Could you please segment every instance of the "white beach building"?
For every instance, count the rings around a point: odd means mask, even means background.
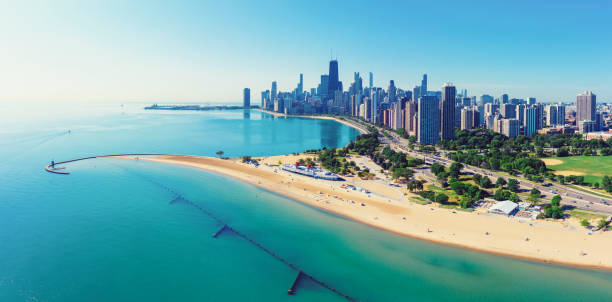
[[[511,215],[516,212],[518,206],[517,204],[513,202],[508,200],[504,200],[496,203],[488,209],[488,212],[491,213],[510,216]]]

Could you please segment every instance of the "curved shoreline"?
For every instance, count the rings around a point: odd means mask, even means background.
[[[487,219],[490,223],[487,227],[491,235],[470,233],[481,238],[476,243],[472,240],[454,240],[437,220],[424,219],[428,221],[421,232],[413,228],[402,228],[400,224],[409,224],[415,220],[401,221],[397,215],[418,219],[418,215],[422,215],[428,212],[429,205],[424,206],[415,204],[404,205],[398,204],[388,204],[358,195],[364,193],[344,192],[327,189],[329,182],[311,179],[303,176],[284,175],[263,169],[240,163],[237,159],[223,160],[209,157],[168,155],[139,159],[200,169],[227,176],[306,204],[373,227],[411,238],[502,256],[544,263],[593,269],[612,270],[612,253],[605,253],[612,241],[612,234],[608,233],[592,235],[580,234],[576,231],[551,229],[549,225],[534,226],[494,216],[486,217],[470,213],[454,213],[449,209],[437,208],[429,214],[435,213],[444,220],[454,220],[454,218],[464,216],[459,220],[469,224],[468,220],[480,220]],[[539,235],[528,235],[541,241],[551,235],[559,237],[549,237],[550,242],[539,244],[540,248],[549,247],[552,251],[557,250],[557,254],[543,251],[539,256],[532,252],[522,253],[515,238],[504,238],[504,231],[498,225],[509,223],[511,228],[535,228]],[[588,247],[589,251],[586,255],[572,257],[567,253],[561,254],[561,250],[571,249],[572,245],[580,245],[577,237],[586,237],[582,240],[598,241]],[[551,242],[556,242],[560,236],[566,244],[558,249],[547,245]],[[457,233],[470,232],[470,228],[462,228],[458,225],[451,230]],[[321,190],[323,203],[307,195],[317,195],[315,190]],[[593,246],[598,247],[597,254],[598,259],[592,258]],[[358,201],[356,205],[348,204],[343,199]],[[479,224],[472,221],[471,227],[479,228]],[[330,195],[341,196],[342,202]],[[407,211],[404,213],[395,213],[397,209]],[[372,215],[376,215],[374,220],[366,218]],[[396,222],[391,222],[389,218],[396,218]],[[410,214],[411,210],[416,212],[417,208],[420,212]],[[362,208],[359,203],[367,204]],[[446,233],[442,236],[438,236],[439,233]],[[527,243],[532,244],[535,239]]]
[[[327,120],[331,120],[347,126],[352,128],[356,130],[362,134],[366,134],[368,133],[367,129],[361,128],[351,123],[344,120],[339,119],[332,116],[328,116],[306,115],[290,115],[282,113],[268,111],[266,110],[253,108],[249,110],[251,110],[272,115],[276,117],[302,118],[316,119]]]
[[[363,193],[341,189],[339,185],[345,182],[320,180],[283,171],[274,166],[265,166],[255,167],[249,164],[240,163],[240,159],[223,159],[201,156],[138,153],[140,154],[118,154],[84,157],[55,163],[60,164],[84,160],[109,157],[156,162],[199,169],[230,177],[316,208],[386,231],[420,240],[497,255],[532,261],[566,266],[608,270],[612,271],[612,253],[604,251],[612,249],[612,232],[598,233],[591,235],[578,231],[559,227],[559,223],[534,222],[529,224],[496,215],[481,215],[441,208],[434,209],[431,205],[421,205],[388,197],[367,196]],[[528,245],[540,240],[545,243],[538,245],[537,253],[534,254],[534,248],[521,248],[520,243],[525,235],[517,235],[518,232],[530,232]],[[590,240],[590,246],[572,251],[590,251],[579,257],[560,251],[572,250],[583,241]],[[276,163],[282,156],[263,157]],[[461,239],[457,235],[469,235]],[[596,259],[590,254],[595,251]],[[407,226],[411,223],[418,227]],[[485,224],[487,229],[481,229]],[[540,252],[545,248],[550,250]]]

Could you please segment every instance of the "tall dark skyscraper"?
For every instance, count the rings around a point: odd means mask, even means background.
[[[446,140],[454,139],[455,135],[455,109],[456,88],[450,83],[445,83],[442,88],[442,99],[440,103],[440,119],[441,139]]]
[[[371,72],[369,72],[369,87],[372,88],[373,86],[373,73]]]
[[[277,82],[275,81],[272,82],[271,93],[271,100],[274,101],[276,99],[277,95]]]
[[[589,91],[578,95],[576,101],[576,124],[581,121],[595,121],[596,117],[596,95]]]
[[[336,60],[331,60],[329,66],[329,68],[328,95],[334,95],[335,91],[339,89],[339,85],[338,66],[338,61]]]
[[[422,83],[420,91],[423,96],[427,95],[427,74],[424,74],[423,76]]]
[[[509,98],[508,94],[502,94],[502,95],[499,100],[501,104],[505,104],[508,103],[509,99]]]
[[[395,102],[396,98],[396,93],[397,91],[393,80],[390,80],[390,83],[388,89],[388,99],[390,103]]]
[[[301,94],[303,93],[303,75],[301,72],[299,76],[298,93]]]
[[[246,108],[249,108],[250,106],[250,89],[248,88],[244,88],[243,102],[243,106]]]
[[[435,96],[424,96],[418,99],[418,125],[417,136],[418,142],[428,144],[436,144],[440,138],[440,109],[438,98]]]

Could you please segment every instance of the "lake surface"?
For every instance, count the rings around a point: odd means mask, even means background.
[[[346,301],[341,297],[305,278],[300,282],[297,296],[287,296],[287,290],[297,275],[295,271],[232,232],[224,232],[217,238],[211,237],[222,225],[187,202],[174,202],[177,193],[268,249],[333,287],[362,301],[612,301],[612,272],[563,267],[507,258],[410,239],[369,227],[310,207],[278,195],[226,177],[199,170],[156,163],[114,159],[97,159],[69,164],[69,176],[53,175],[42,169],[49,162],[84,156],[115,153],[172,153],[214,156],[216,151],[223,150],[227,156],[284,154],[318,148],[344,146],[358,134],[355,130],[331,121],[294,118],[276,118],[259,112],[229,111],[189,112],[145,111],[138,105],[124,106],[92,106],[81,108],[2,110],[0,125],[0,235],[0,301]]]

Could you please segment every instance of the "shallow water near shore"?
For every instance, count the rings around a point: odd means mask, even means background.
[[[284,154],[313,148],[343,146],[359,133],[355,130],[331,121],[289,118],[274,119],[269,115],[257,112],[231,111],[194,112],[146,112],[134,106],[126,108],[100,108],[44,117],[40,122],[2,124],[0,155],[7,159],[1,163],[0,216],[0,301],[239,301],[344,301],[341,297],[308,280],[301,282],[296,296],[288,296],[287,291],[298,273],[232,232],[223,232],[216,238],[211,237],[222,225],[185,202],[169,203],[177,197],[165,188],[170,188],[268,249],[333,287],[359,300],[375,301],[611,301],[612,272],[558,266],[507,258],[411,239],[369,227],[223,176],[199,170],[157,163],[119,159],[98,159],[73,163],[66,167],[73,174],[66,176],[48,174],[41,168],[50,161],[110,153],[170,153],[214,156],[216,150],[223,150],[227,156]]]

